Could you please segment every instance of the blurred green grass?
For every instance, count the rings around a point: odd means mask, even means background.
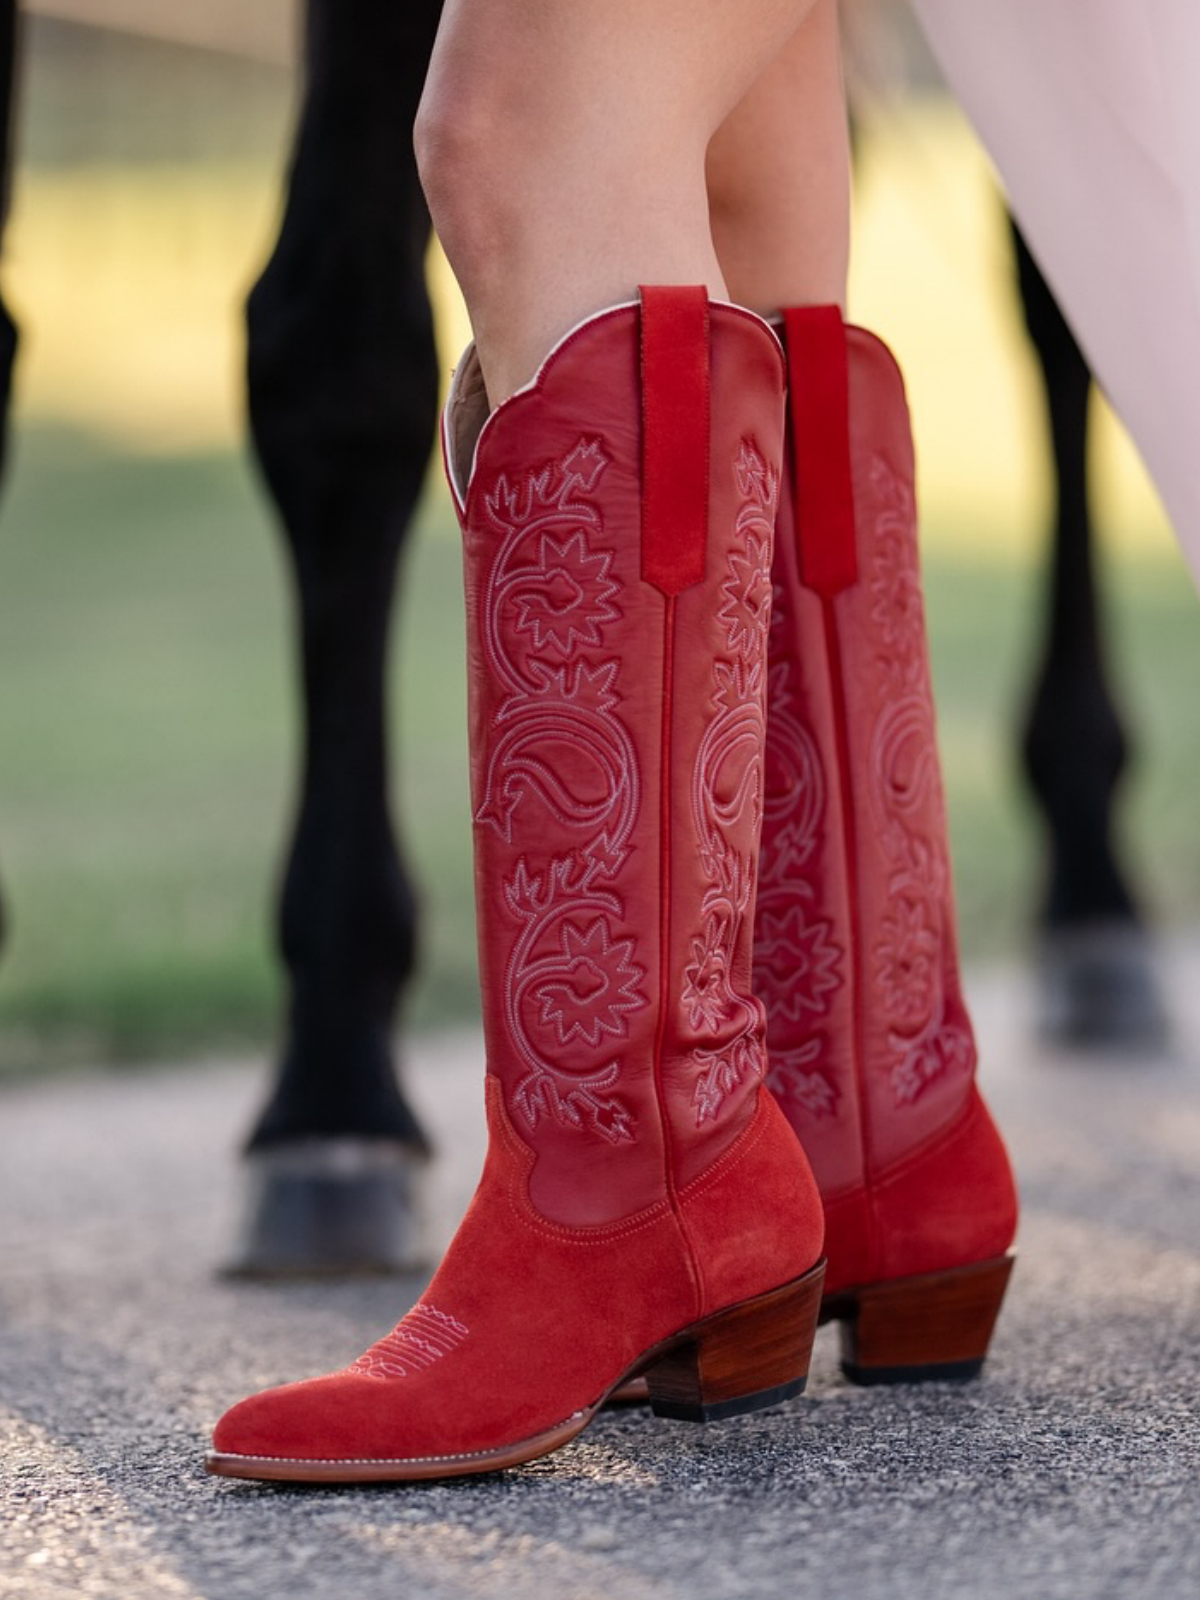
[[[1006,560],[994,548],[983,561],[956,551],[945,530],[935,528],[925,553],[927,607],[963,950],[967,961],[1033,954],[1031,935],[1045,871],[1043,828],[1024,783],[1016,744],[1032,681],[1044,596],[1039,566],[1025,559]],[[1119,797],[1116,834],[1120,851],[1151,922],[1165,930],[1189,926],[1200,908],[1200,827],[1195,801],[1200,774],[1200,609],[1190,576],[1173,552],[1140,553],[1130,535],[1102,561],[1107,608],[1111,686],[1130,736],[1133,756]]]
[[[159,1060],[235,1048],[269,1052],[277,1035],[284,990],[273,950],[272,903],[290,818],[296,735],[286,569],[271,517],[240,449],[237,306],[270,235],[290,89],[282,71],[34,20],[26,109],[26,162],[6,251],[14,299],[26,329],[13,453],[0,500],[0,876],[11,928],[0,962],[0,1073],[71,1062]],[[925,562],[964,950],[969,960],[1012,954],[1024,948],[1040,872],[1040,843],[1016,776],[1011,727],[1023,697],[1041,601],[1036,570],[1040,495],[1033,389],[1020,365],[995,201],[978,155],[942,107],[918,109],[873,145],[852,300],[857,315],[887,332],[910,375],[924,470]],[[405,561],[392,671],[393,799],[425,910],[422,965],[404,1020],[415,1030],[477,1013],[466,778],[460,560],[450,507],[434,473]],[[1200,606],[1147,498],[1102,465],[1097,477],[1113,603],[1113,674],[1142,751],[1123,816],[1131,858],[1164,925],[1191,922],[1200,908]],[[447,365],[462,330],[438,278]]]
[[[281,1006],[281,980],[273,958],[272,905],[290,815],[297,734],[287,610],[290,591],[280,546],[247,465],[237,454],[135,458],[72,432],[36,427],[23,435],[0,519],[0,863],[9,917],[9,944],[0,971],[0,1063],[16,1071],[48,1061],[129,1059],[268,1043]],[[427,506],[407,556],[393,679],[395,793],[425,897],[424,975],[408,1013],[415,1026],[469,1014],[475,1002],[464,726],[465,698],[458,549],[441,499]]]

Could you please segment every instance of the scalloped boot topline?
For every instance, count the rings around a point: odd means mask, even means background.
[[[774,557],[766,794],[755,946],[755,987],[768,1009],[769,1083],[810,1158],[826,1207],[828,1264],[823,1319],[840,1321],[844,1371],[861,1383],[974,1376],[982,1366],[1011,1266],[1017,1204],[1007,1153],[975,1085],[976,1046],[960,989],[951,883],[918,563],[911,433],[901,374],[886,347],[870,334],[845,325],[836,307],[785,312],[790,437]]]
[[[208,1469],[234,1477],[315,1482],[401,1481],[475,1474],[531,1460],[575,1438],[614,1389],[641,1374],[659,1415],[705,1420],[750,1411],[801,1391],[822,1292],[823,1212],[806,1157],[764,1084],[764,1015],[750,988],[762,783],[770,560],[783,439],[783,365],[777,339],[760,319],[689,289],[643,289],[641,300],[592,317],[553,350],[534,381],[490,415],[472,351],[457,372],[445,422],[447,467],[463,527],[468,626],[471,772],[480,960],[487,1055],[488,1159],[473,1202],[425,1296],[398,1326],[342,1372],[257,1394],[218,1423]]]

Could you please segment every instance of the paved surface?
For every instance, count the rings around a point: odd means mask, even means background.
[[[219,1283],[210,1272],[232,1234],[234,1190],[230,1153],[261,1083],[252,1067],[225,1064],[12,1089],[0,1096],[0,1177],[6,1193],[0,1255],[0,1596],[210,1597],[214,1600],[332,1595],[361,1600],[511,1595],[569,1600],[701,1600],[799,1594],[925,1600],[969,1596],[1196,1598],[1200,1574],[1200,946],[1170,952],[1171,986],[1181,1034],[1172,1057],[1089,1064],[1036,1053],[1026,1038],[1027,997],[1018,978],[986,973],[972,985],[991,1096],[1013,1145],[1025,1192],[1022,1256],[985,1380],[975,1386],[856,1391],[839,1380],[833,1332],[821,1334],[809,1396],[771,1413],[703,1429],[629,1413],[607,1416],[560,1454],[501,1477],[420,1488],[297,1490],[209,1480],[199,1467],[206,1431],[227,1402],[261,1385],[338,1366],[388,1327],[421,1290],[419,1281],[268,1289]],[[435,1195],[434,1230],[445,1238],[472,1185],[481,1150],[475,1037],[427,1040],[412,1051],[413,1082],[444,1149]]]

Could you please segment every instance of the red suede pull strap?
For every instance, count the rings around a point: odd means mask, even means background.
[[[641,296],[642,458],[642,578],[666,595],[676,595],[704,579],[708,528],[710,415],[709,310],[707,291],[702,287],[642,287]]]
[[[843,316],[836,305],[790,309],[784,311],[793,453],[799,568],[802,582],[826,599],[858,581],[850,446],[847,350]]]

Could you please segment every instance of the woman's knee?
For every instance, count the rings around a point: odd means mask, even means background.
[[[430,86],[422,100],[413,132],[418,169],[434,226],[463,287],[476,276],[493,250],[504,188],[502,155],[494,129],[489,130],[477,104]]]
[[[554,161],[555,140],[550,132],[540,135],[534,109],[522,107],[521,115],[514,113],[514,98],[520,102],[519,86],[506,87],[501,73],[431,75],[417,115],[414,137],[418,168],[435,229],[469,303],[474,289],[485,291],[518,238]]]

